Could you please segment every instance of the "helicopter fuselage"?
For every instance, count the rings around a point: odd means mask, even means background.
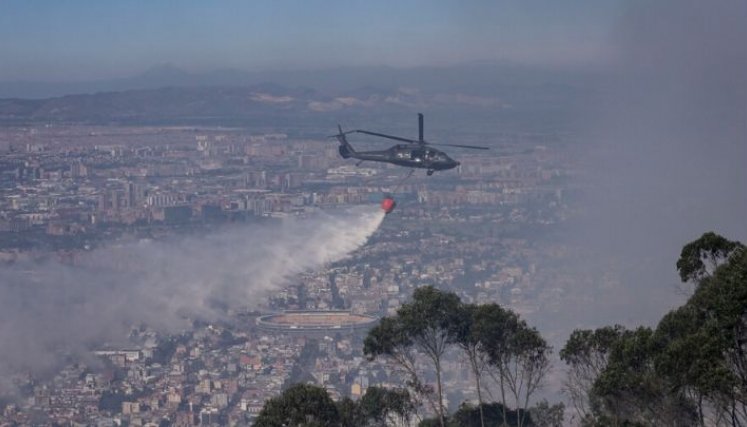
[[[371,151],[352,151],[345,145],[341,145],[339,148],[340,155],[344,158],[354,158],[363,161],[367,161],[384,162],[406,167],[426,169],[430,171],[436,171],[452,169],[459,165],[459,163],[440,150],[414,143],[415,144],[397,144],[385,150]]]

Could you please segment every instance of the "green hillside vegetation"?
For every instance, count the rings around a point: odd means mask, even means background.
[[[412,301],[402,306],[395,316],[385,317],[365,338],[363,352],[370,360],[381,359],[395,364],[405,376],[404,389],[393,390],[371,387],[359,401],[345,399],[335,404],[323,388],[309,385],[295,385],[265,404],[255,426],[380,426],[420,419],[420,426],[556,426],[564,424],[564,404],[532,403],[550,368],[551,348],[538,331],[510,310],[495,304],[465,304],[454,294],[425,285],[414,292]],[[666,314],[655,328],[641,327],[631,330],[618,325],[573,331],[559,355],[568,366],[564,389],[572,406],[572,423],[588,426],[709,425],[747,426],[747,251],[743,245],[709,232],[684,247],[676,264],[682,281],[695,289],[686,304]],[[477,404],[465,402],[451,415],[444,406],[443,359],[448,351],[458,351],[469,363],[477,393]],[[497,391],[498,402],[484,402],[486,385]],[[421,409],[426,408],[436,417],[422,420]],[[416,362],[427,362],[430,373],[416,368]]]

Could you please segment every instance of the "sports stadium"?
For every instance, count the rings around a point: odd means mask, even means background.
[[[326,311],[288,310],[280,313],[265,315],[257,318],[257,324],[259,328],[265,331],[279,332],[291,334],[317,335],[327,335],[341,333],[352,333],[360,331],[366,331],[378,321],[376,317],[360,314],[355,314],[349,311],[340,310]]]

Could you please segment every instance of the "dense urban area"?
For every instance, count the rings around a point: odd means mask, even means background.
[[[193,322],[193,328],[180,334],[160,334],[144,325],[132,325],[129,345],[90,348],[93,359],[69,360],[66,365],[46,373],[16,372],[11,379],[15,395],[5,399],[1,422],[28,424],[179,425],[250,424],[266,400],[294,382],[309,381],[323,386],[335,397],[359,397],[371,385],[402,385],[384,361],[368,362],[362,354],[362,329],[336,326],[305,332],[291,329],[262,327],[256,318],[265,313],[339,311],[376,318],[393,314],[417,287],[430,284],[456,292],[465,302],[495,301],[529,317],[538,310],[553,310],[571,285],[539,263],[539,258],[563,260],[565,247],[533,236],[547,233],[574,213],[566,201],[576,166],[565,134],[504,134],[486,142],[497,149],[486,153],[458,152],[461,167],[426,178],[424,170],[403,182],[407,170],[389,165],[348,163],[340,159],[333,139],[289,137],[281,129],[85,126],[4,127],[0,134],[2,150],[0,224],[2,260],[6,263],[52,259],[74,266],[89,251],[124,240],[158,239],[182,233],[197,234],[245,223],[259,224],[362,204],[376,210],[383,194],[396,190],[397,207],[366,245],[346,259],[298,276],[283,289],[265,297],[260,307],[233,312],[222,322]],[[475,396],[467,366],[458,358],[448,361],[449,404],[454,406]]]

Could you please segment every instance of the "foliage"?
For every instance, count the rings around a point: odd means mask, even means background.
[[[481,412],[484,419],[484,425],[489,426],[500,426],[504,425],[511,426],[517,426],[523,411],[518,412],[504,407],[501,403],[491,403],[483,404],[482,408],[463,403],[458,410],[449,419],[447,425],[450,427],[479,427],[483,425],[481,421]],[[530,418],[526,420],[525,425],[534,425]]]
[[[590,403],[588,398],[595,380],[607,366],[608,357],[612,347],[620,338],[625,330],[622,326],[616,325],[590,330],[574,330],[563,348],[559,353],[560,357],[569,367],[563,390],[569,397],[579,420],[589,422],[592,417]]]
[[[535,406],[526,411],[504,408],[502,404],[496,402],[483,404],[481,408],[463,402],[459,409],[446,420],[446,427],[479,427],[483,425],[490,426],[519,426],[520,419],[524,421],[522,425],[541,427],[558,427],[563,425],[564,406],[562,403],[550,406],[546,401],[541,401]],[[427,427],[439,425],[437,418],[430,418],[419,423],[419,427]]]
[[[720,236],[711,236],[707,233],[700,239],[684,247],[709,248],[709,253],[715,253],[723,261],[708,275],[701,275],[694,293],[685,305],[667,314],[658,325],[656,337],[659,350],[657,360],[658,371],[679,391],[686,394],[696,401],[701,422],[716,422],[722,419],[730,419],[732,424],[747,424],[747,251],[741,243],[728,241]],[[681,257],[679,264],[686,264]],[[692,251],[683,249],[683,253]]]
[[[363,422],[357,403],[348,397],[344,397],[341,401],[337,403],[340,425],[342,427],[357,427],[363,425]]]
[[[409,377],[408,385],[419,395],[427,399],[435,412],[442,418],[446,415],[443,403],[442,374],[441,360],[448,346],[456,341],[453,325],[458,321],[460,301],[456,294],[443,292],[431,286],[424,286],[415,290],[412,301],[400,307],[395,317],[384,318],[369,334],[364,342],[364,352],[370,360],[378,356],[387,356],[405,370]],[[415,368],[416,351],[425,355],[433,365],[436,377],[436,393],[422,381]]]
[[[696,284],[694,293],[685,304],[667,313],[655,328],[641,327],[629,330],[618,325],[589,330],[574,330],[560,353],[560,358],[569,366],[566,387],[582,425],[747,425],[747,251],[741,243],[730,241],[713,233],[707,233],[684,247],[677,265],[681,280]],[[403,305],[395,316],[385,318],[370,331],[364,342],[364,352],[370,360],[383,356],[397,363],[406,372],[411,394],[404,390],[387,390],[373,387],[357,402],[345,398],[336,405],[322,388],[302,385],[291,387],[281,396],[266,403],[256,425],[277,425],[384,426],[396,421],[407,422],[416,409],[416,398],[427,398],[437,417],[420,422],[420,426],[484,426],[488,425],[555,426],[563,423],[563,406],[541,402],[532,408],[528,407],[531,396],[539,388],[548,369],[551,349],[539,332],[514,313],[495,304],[463,304],[456,295],[425,286],[417,289],[411,302]],[[449,348],[460,349],[469,361],[478,391],[478,406],[463,404],[457,412],[448,417],[443,407],[441,359]],[[501,403],[482,403],[481,386],[485,372],[497,383],[501,393]],[[416,366],[418,359],[429,361],[435,375],[436,389],[427,384]]]
[[[364,395],[358,403],[358,407],[363,419],[367,425],[374,426],[384,426],[388,425],[389,416],[404,422],[409,422],[410,417],[415,411],[415,407],[407,390],[393,390],[377,387],[369,387]]]
[[[384,317],[376,327],[370,330],[364,341],[364,353],[371,361],[378,356],[391,356],[397,352],[401,347],[405,347],[411,345],[411,341],[396,318],[388,317]]]
[[[592,401],[599,418],[612,420],[614,424],[629,423],[636,425],[657,425],[677,420],[676,425],[691,425],[695,422],[692,405],[681,394],[674,392],[656,371],[654,363],[655,351],[653,336],[654,332],[650,328],[640,327],[637,330],[624,332],[612,347],[607,365],[595,382],[592,389]]]
[[[460,310],[457,322],[452,326],[457,344],[466,355],[471,367],[472,373],[475,379],[475,383],[478,396],[478,408],[480,423],[481,427],[485,427],[484,410],[481,379],[488,366],[488,355],[484,350],[484,346],[479,334],[478,323],[480,319],[481,310],[479,306],[472,304],[462,304]]]
[[[559,427],[564,425],[565,404],[561,403],[550,405],[546,400],[542,400],[533,407],[528,410],[530,417],[532,423],[540,427]]]
[[[443,404],[441,360],[447,349],[453,347],[460,349],[468,359],[475,379],[478,396],[477,413],[485,411],[482,398],[482,378],[485,372],[489,372],[499,385],[501,392],[501,420],[507,419],[509,411],[507,404],[507,396],[517,408],[527,408],[531,397],[539,387],[548,369],[550,348],[536,329],[530,327],[514,313],[495,304],[463,304],[456,295],[440,291],[430,286],[424,286],[415,291],[412,302],[403,305],[394,317],[384,318],[376,328],[372,329],[364,342],[364,353],[371,359],[381,356],[389,358],[401,366],[409,376],[408,385],[418,396],[427,399],[436,415],[435,422],[443,426],[447,417]],[[436,378],[436,391],[424,382],[415,367],[418,355],[422,355],[431,362]],[[528,420],[526,411],[521,411],[521,416],[517,420],[517,425],[525,425]],[[482,413],[480,426],[489,425]]]
[[[351,427],[372,427],[385,426],[391,424],[390,420],[396,420],[408,422],[414,411],[414,407],[406,390],[390,390],[371,386],[358,402],[346,398],[337,403],[333,402],[324,388],[312,385],[302,384],[296,384],[288,389],[281,395],[266,402],[254,426],[328,426]]]
[[[699,281],[708,275],[708,267],[703,261],[709,261],[711,269],[715,268],[719,262],[728,258],[730,254],[737,249],[745,247],[740,242],[734,241],[730,241],[723,237],[713,232],[708,232],[703,234],[700,238],[684,246],[681,252],[680,257],[676,264],[677,269],[683,282],[694,281]]]
[[[437,427],[443,425],[445,421],[441,421],[437,418],[430,418],[422,420],[418,423],[418,427]]]
[[[305,384],[296,384],[289,388],[279,396],[266,401],[254,425],[258,427],[310,426],[330,426],[339,424],[340,418],[337,407],[324,388]]]
[[[603,328],[593,331],[574,331],[561,353],[561,358],[570,366],[568,383],[583,384],[577,390],[577,398],[585,393],[593,412],[582,417],[583,421],[604,425],[611,424],[649,425],[653,424],[698,425],[747,425],[747,251],[741,243],[728,240],[714,233],[705,233],[698,239],[684,246],[677,267],[682,281],[696,283],[695,291],[685,304],[667,313],[655,329],[641,328],[628,332],[619,327]],[[589,379],[594,386],[588,389]]]
[[[478,307],[475,318],[475,332],[482,343],[491,365],[497,372],[497,381],[499,385],[504,409],[507,408],[507,397],[510,396],[517,408],[527,408],[531,397],[539,388],[550,366],[549,357],[551,349],[536,329],[530,327],[514,313],[503,309],[496,304],[488,304]],[[525,415],[518,419],[518,426],[524,425]]]

